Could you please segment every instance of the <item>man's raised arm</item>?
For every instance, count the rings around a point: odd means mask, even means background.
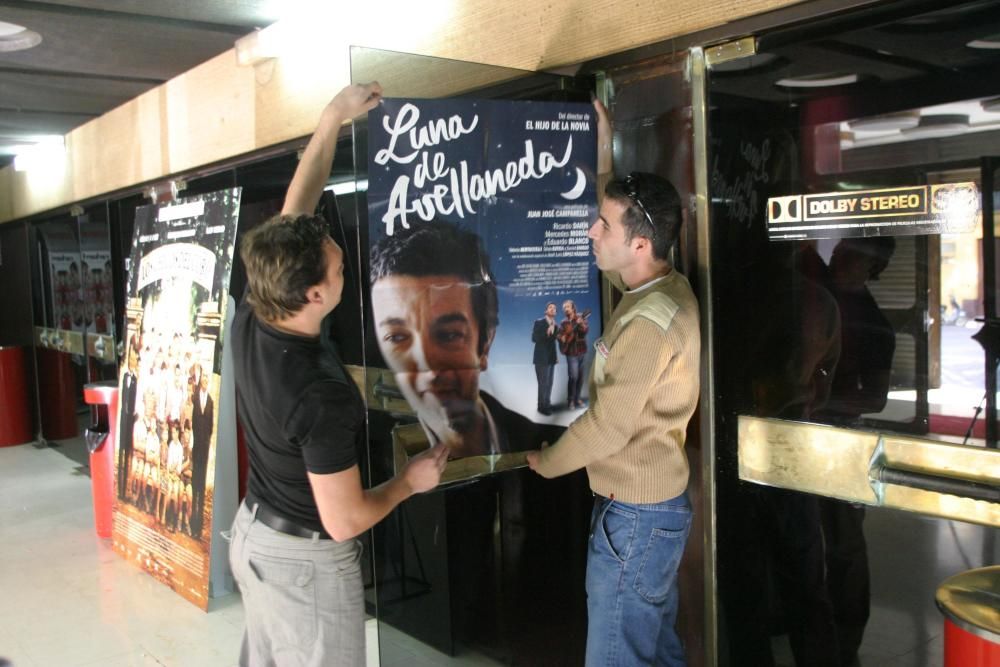
[[[318,203],[332,166],[338,133],[344,122],[374,108],[382,97],[382,87],[376,82],[368,84],[353,84],[340,91],[323,110],[318,126],[306,147],[288,189],[282,211],[283,215],[313,214]]]

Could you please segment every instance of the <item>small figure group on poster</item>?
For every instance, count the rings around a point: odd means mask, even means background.
[[[544,316],[534,321],[532,332],[532,341],[534,345],[533,359],[538,387],[537,411],[549,417],[555,410],[551,397],[557,361],[556,343],[565,360],[567,371],[566,376],[567,388],[565,410],[572,410],[585,407],[584,386],[587,374],[586,361],[588,348],[587,337],[589,330],[588,319],[591,313],[590,308],[578,313],[574,300],[568,299],[562,303],[564,319],[556,324],[556,302],[547,302]]]
[[[197,341],[188,333],[159,331],[155,329],[130,336],[127,354],[127,366],[122,383],[120,446],[118,452],[118,498],[152,517],[156,524],[171,532],[178,532],[200,539],[203,520],[208,455],[214,421],[214,401],[210,392],[211,373],[205,372],[197,354]]]

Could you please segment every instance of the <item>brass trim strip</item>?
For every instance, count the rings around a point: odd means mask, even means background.
[[[942,518],[1000,527],[1000,503],[984,500],[984,489],[1000,487],[1000,450],[954,444],[922,438],[747,416],[739,416],[739,475],[741,479],[759,484],[801,491],[858,503],[904,510]],[[921,482],[905,484],[907,471]],[[959,495],[964,485],[969,495]],[[896,475],[883,475],[892,470]]]
[[[704,56],[705,63],[708,69],[719,64],[746,57],[751,56],[756,54],[756,37],[750,36],[716,45],[705,47]]]
[[[696,223],[697,227],[697,287],[699,300],[701,335],[700,394],[700,434],[703,499],[702,536],[704,548],[704,628],[705,664],[715,666],[718,661],[717,557],[716,546],[717,523],[716,474],[716,430],[714,376],[714,342],[713,297],[711,273],[711,227],[709,198],[708,113],[708,85],[705,54],[699,46],[689,50],[688,63],[693,123],[693,145]]]
[[[89,333],[86,336],[86,348],[88,356],[104,361],[111,362],[117,361],[114,337],[103,334]]]
[[[71,354],[80,355],[85,354],[84,336],[83,332],[35,326],[35,342],[38,346]]]

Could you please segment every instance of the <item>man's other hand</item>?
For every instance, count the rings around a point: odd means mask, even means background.
[[[527,452],[526,457],[527,462],[530,469],[537,472],[537,468],[540,463],[541,450],[548,447],[549,443],[546,441],[541,444],[540,450],[532,451]]]
[[[612,123],[609,112],[605,106],[600,100],[595,98],[593,104],[597,117],[598,165],[598,174],[604,174],[612,172]]]
[[[433,489],[439,484],[441,475],[447,463],[448,457],[448,446],[439,444],[412,458],[405,467],[403,475],[405,481],[413,493],[422,493]]]

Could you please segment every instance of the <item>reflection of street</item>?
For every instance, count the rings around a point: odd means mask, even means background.
[[[982,323],[972,321],[965,326],[941,326],[942,354],[942,385],[939,391],[947,392],[956,389],[974,389],[981,394],[985,386],[984,349],[971,337],[981,328]]]
[[[982,399],[985,388],[985,358],[983,349],[972,337],[983,325],[978,322],[972,321],[963,326],[946,325],[941,327],[941,387],[930,389],[928,399],[931,413],[936,414],[972,417],[976,407]],[[911,390],[889,392],[890,400],[912,403],[916,400],[916,392]]]

